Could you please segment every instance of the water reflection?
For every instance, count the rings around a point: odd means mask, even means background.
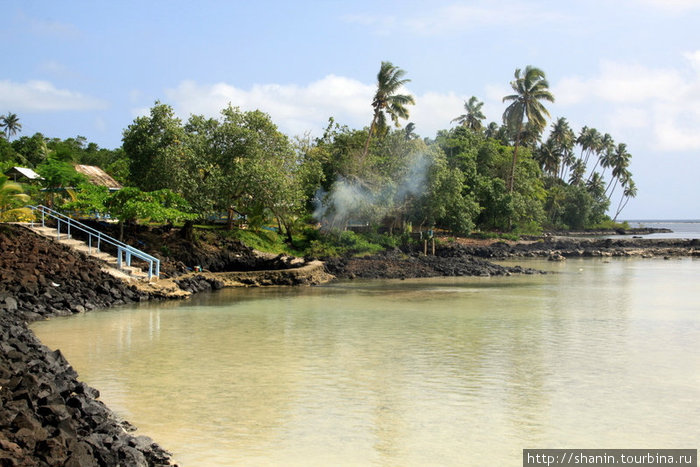
[[[697,401],[700,396],[699,318],[700,262],[569,260],[566,264],[539,263],[532,266],[555,268],[559,273],[545,276],[343,283],[327,287],[298,289],[229,290],[180,303],[146,304],[133,310],[114,310],[36,324],[36,331],[47,345],[61,348],[84,379],[102,391],[105,402],[174,452],[182,465],[517,465],[524,447],[556,447],[560,446],[687,447],[700,427]]]

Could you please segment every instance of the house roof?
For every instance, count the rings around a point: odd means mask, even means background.
[[[74,170],[88,177],[89,181],[95,185],[104,186],[112,190],[118,190],[122,188],[121,184],[120,184],[100,168],[96,166],[84,165],[76,165]]]
[[[9,176],[10,174],[15,175],[19,175],[25,177],[30,180],[39,180],[43,179],[41,176],[31,169],[22,167],[13,167],[4,174]]]

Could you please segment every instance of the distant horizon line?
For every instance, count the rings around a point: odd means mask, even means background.
[[[700,219],[657,219],[654,218],[650,219],[627,219],[623,222],[635,222],[639,223],[643,222],[650,223],[700,223]]]

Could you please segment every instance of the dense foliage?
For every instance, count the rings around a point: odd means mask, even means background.
[[[397,234],[438,229],[466,235],[474,230],[525,233],[535,233],[547,228],[583,229],[611,220],[607,213],[616,195],[615,219],[637,191],[629,169],[630,156],[624,143],[615,143],[610,135],[585,126],[577,134],[563,117],[552,122],[545,138],[549,113],[544,104],[554,99],[543,71],[530,66],[516,70],[511,86],[514,93],[504,97],[503,124],[485,123],[480,101],[473,95],[464,105],[465,113],[455,117],[456,127],[439,131],[433,139],[417,137],[413,122],[401,129],[400,120],[408,120],[414,97],[404,92],[405,71],[384,61],[377,76],[377,91],[368,107],[369,125],[362,129],[348,128],[331,119],[321,137],[297,136],[293,140],[279,131],[268,115],[258,110],[246,111],[228,105],[216,119],[194,114],[183,122],[169,105],[156,102],[148,115],[136,118],[123,132],[123,147],[113,150],[103,149],[79,136],[63,140],[37,135],[16,137],[22,126],[17,115],[9,112],[0,119],[0,164],[4,174],[11,166],[33,167],[42,177],[43,192],[25,185],[27,193],[39,199],[48,191],[61,192],[68,209],[106,212],[124,222],[145,218],[187,222],[226,218],[229,228],[240,222],[252,227],[275,226],[292,245],[294,233],[306,238],[311,220],[325,231],[343,231],[349,226],[368,231],[384,230]],[[72,168],[75,163],[100,166],[127,187],[116,194],[90,187]]]

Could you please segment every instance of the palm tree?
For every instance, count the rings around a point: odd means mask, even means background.
[[[418,138],[418,136],[415,132],[415,123],[411,122],[409,122],[404,129],[404,133],[405,137],[406,140],[410,140]]]
[[[587,166],[589,158],[592,152],[596,152],[600,146],[601,142],[601,136],[597,129],[584,126],[576,142],[581,146],[581,160],[583,160],[583,165]],[[585,159],[583,158],[585,153]]]
[[[503,114],[503,122],[515,129],[515,143],[510,178],[508,185],[509,191],[513,192],[518,149],[521,142],[521,134],[526,122],[541,133],[546,124],[545,116],[549,117],[549,113],[542,103],[543,100],[554,102],[554,97],[549,90],[549,85],[542,70],[535,67],[527,66],[523,75],[520,69],[516,69],[514,74],[515,80],[510,83],[515,93],[504,97],[502,101],[512,101]]]
[[[605,163],[606,163],[608,155],[614,148],[614,141],[610,134],[605,133],[600,139],[596,152],[597,156],[596,163],[593,168],[587,180],[590,181],[594,174],[596,169],[599,164],[604,168],[606,167]]]
[[[369,148],[370,141],[377,128],[386,128],[386,114],[388,114],[394,124],[399,127],[399,119],[406,119],[410,116],[406,105],[415,105],[415,101],[412,95],[408,94],[397,94],[404,85],[410,81],[410,79],[404,79],[405,71],[393,65],[390,61],[382,61],[377,77],[377,90],[373,99],[372,104],[374,111],[373,118],[370,127],[368,136],[362,156],[362,161],[366,158]]]
[[[616,213],[612,221],[615,222],[619,215],[626,206],[631,198],[635,198],[637,194],[637,190],[635,182],[629,177],[626,181],[626,183],[624,191],[617,208]]]
[[[585,172],[585,166],[584,162],[580,159],[576,159],[571,166],[571,171],[569,179],[569,185],[579,185],[582,183]]]
[[[0,221],[5,222],[21,220],[26,220],[31,218],[31,209],[20,207],[28,202],[29,196],[23,193],[23,190],[20,184],[9,181],[5,175],[0,175]]]
[[[595,199],[599,199],[604,196],[605,188],[605,181],[599,173],[594,173],[592,177],[586,182],[586,187],[589,192]]]
[[[535,156],[538,161],[543,172],[554,177],[557,175],[560,161],[558,150],[555,140],[550,136],[545,143],[540,146]]]
[[[488,126],[486,127],[485,132],[485,136],[488,138],[498,138],[499,126],[496,122],[490,122]]]
[[[481,109],[483,107],[484,103],[480,101],[473,95],[468,101],[465,101],[464,106],[466,113],[452,120],[452,122],[457,122],[465,127],[475,131],[481,131],[483,128],[482,121],[486,118]]]
[[[21,131],[22,126],[19,122],[19,118],[16,114],[8,112],[8,114],[1,117],[0,120],[0,127],[3,128],[7,139],[9,140],[11,136],[15,135],[19,131]]]
[[[561,175],[558,177],[562,179],[566,168],[573,162],[572,153],[575,140],[575,135],[573,131],[570,127],[566,118],[560,117],[552,125],[552,130],[549,136],[549,140],[552,140],[553,147],[558,159],[557,164],[557,168],[560,169]],[[552,174],[557,176],[557,173]]]
[[[631,173],[627,170],[631,156],[627,151],[625,143],[619,143],[612,154],[611,153],[610,167],[612,167],[612,179],[606,190],[606,194],[610,200],[619,180],[624,184],[627,179],[631,178]],[[608,195],[607,193],[608,189],[612,189]]]

